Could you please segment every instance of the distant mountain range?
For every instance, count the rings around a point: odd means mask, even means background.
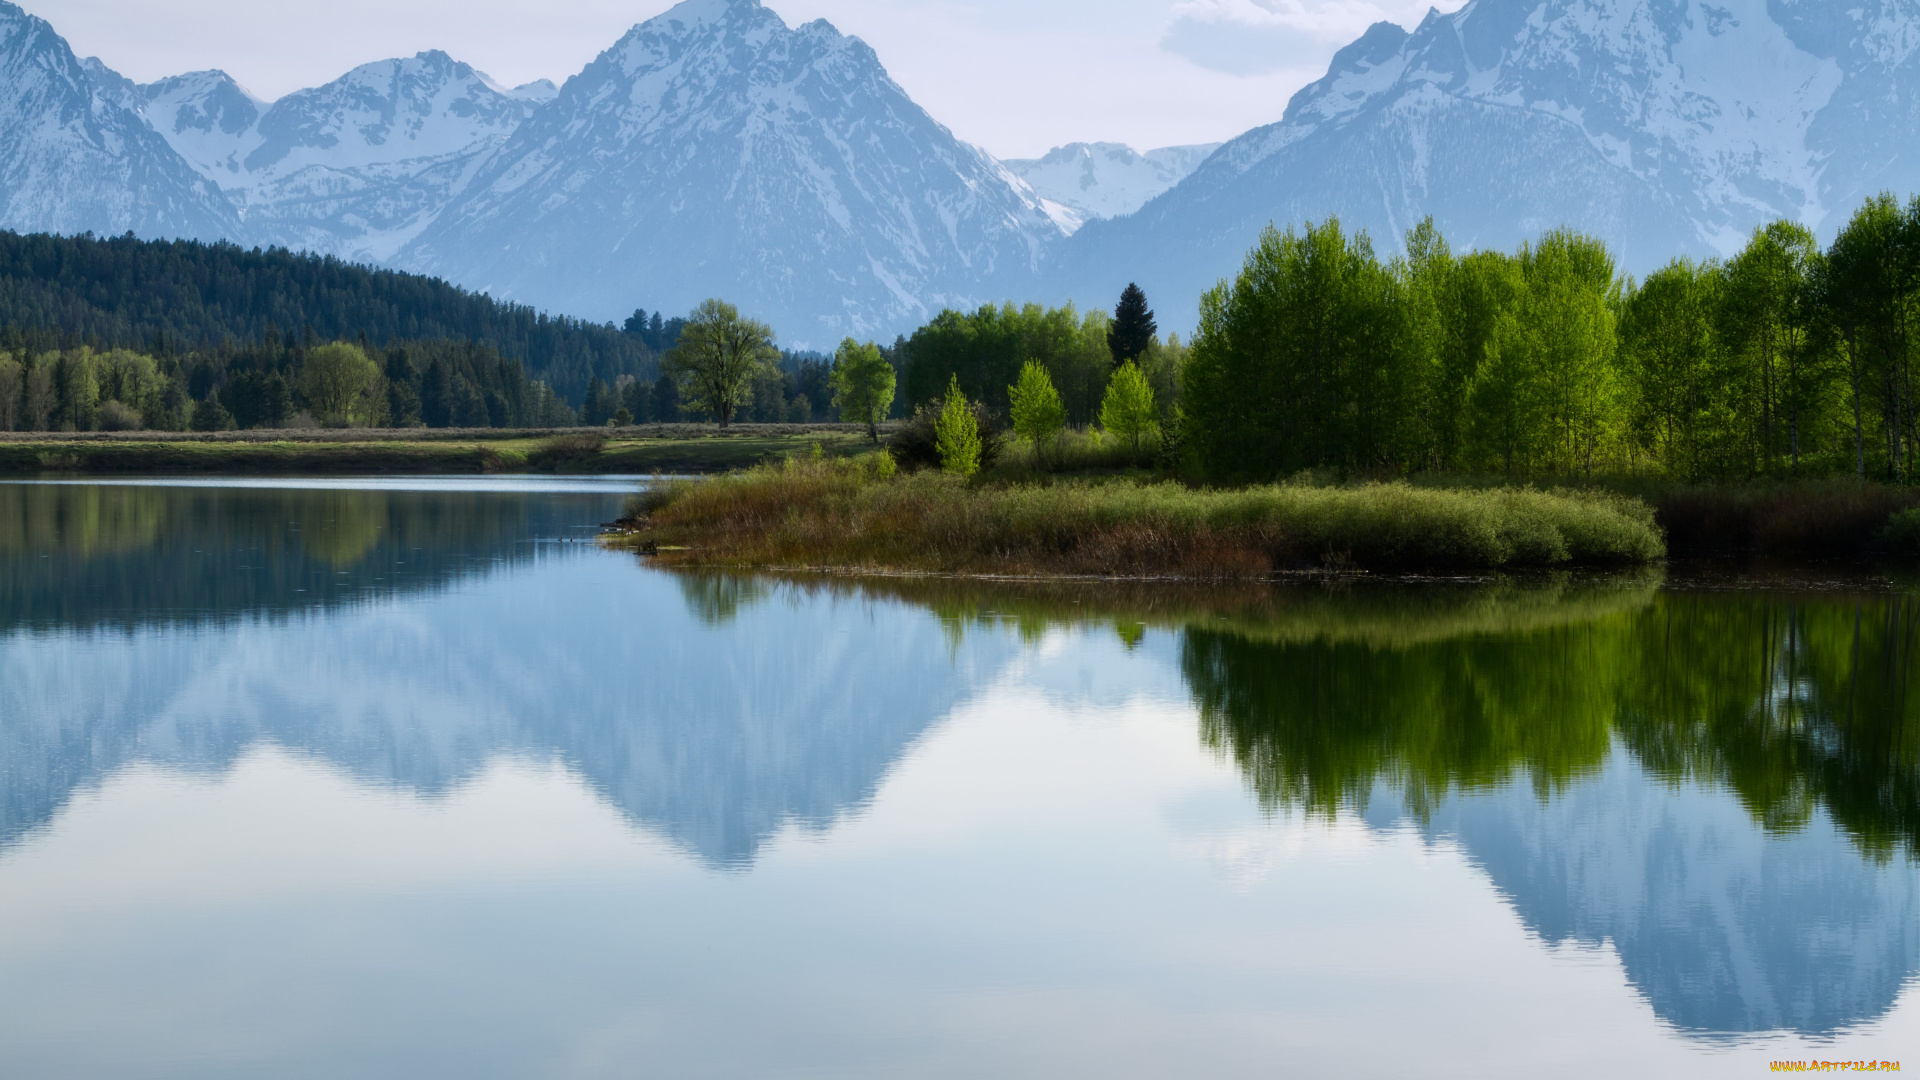
[[[1089,221],[1129,215],[1192,173],[1220,144],[1205,144],[1162,148],[1141,153],[1121,143],[1072,143],[1055,148],[1039,159],[1009,159],[1003,163],[1035,190],[1049,214],[1069,234]]]
[[[1676,254],[1725,255],[1766,219],[1792,216],[1830,235],[1866,194],[1920,188],[1920,0],[1722,0],[1473,0],[1452,14],[1431,13],[1413,32],[1382,22],[1338,54],[1325,77],[1297,93],[1280,120],[1224,144],[1138,152],[1112,143],[1068,144],[1038,159],[1001,162],[956,138],[894,83],[871,48],[820,20],[792,28],[756,0],[689,0],[635,28],[565,84],[505,88],[442,52],[364,65],[331,83],[266,104],[217,71],[136,84],[73,52],[47,23],[0,1],[0,226],[22,231],[134,233],[281,245],[433,274],[498,297],[602,321],[722,295],[772,323],[792,345],[830,346],[844,334],[891,337],[946,307],[1019,297],[1108,305],[1129,280],[1145,285],[1170,330],[1190,326],[1200,291],[1234,270],[1262,227],[1339,215],[1391,253],[1405,230],[1430,213],[1457,246],[1512,246],[1560,224],[1605,238],[1637,274]]]
[[[1920,188],[1920,0],[1719,0],[1474,0],[1450,15],[1431,12],[1413,32],[1382,22],[1337,54],[1326,76],[1297,93],[1279,122],[1232,139],[1181,183],[1128,218],[1090,224],[1057,254],[1050,267],[1055,291],[1103,297],[1138,279],[1171,325],[1191,324],[1201,290],[1235,270],[1262,228],[1339,215],[1347,225],[1368,230],[1385,254],[1399,249],[1404,232],[1430,213],[1454,245],[1510,249],[1550,228],[1569,224],[1612,244],[1625,271],[1641,275],[1677,255],[1727,255],[1741,247],[1756,227],[1778,217],[1797,219],[1830,238],[1863,199],[1886,188],[1905,195]]]

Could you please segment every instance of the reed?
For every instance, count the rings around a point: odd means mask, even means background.
[[[1045,574],[1244,579],[1297,569],[1481,569],[1646,563],[1664,556],[1664,543],[1649,508],[1639,500],[1606,492],[1532,489],[1446,490],[1383,482],[1338,487],[1286,484],[1219,490],[1128,480],[972,484],[930,470],[886,477],[874,454],[868,458],[793,460],[705,481],[668,485],[634,501],[627,519],[634,541],[666,548],[665,558],[686,564],[1023,575]]]

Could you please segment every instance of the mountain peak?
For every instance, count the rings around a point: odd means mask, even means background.
[[[757,0],[681,0],[681,2],[647,22],[670,21],[690,25],[702,25],[720,22],[743,16],[749,16],[768,10]]]
[[[177,156],[139,115],[139,88],[95,58],[80,60],[50,25],[13,4],[0,0],[0,68],[9,73],[0,83],[0,227],[21,231],[135,233],[146,236],[219,238],[231,234],[239,224],[230,206]]]
[[[523,100],[540,103],[544,103],[557,97],[560,89],[549,79],[542,78],[516,86],[507,91],[510,96]]]
[[[1109,142],[1070,143],[1052,149],[1039,159],[1010,159],[1003,163],[1045,200],[1050,215],[1070,234],[1088,221],[1129,215],[1189,175],[1219,144],[1166,147],[1142,153],[1125,144]]]
[[[851,333],[878,336],[904,330],[946,305],[969,305],[1002,295],[1008,282],[1031,279],[1042,247],[1062,234],[1027,187],[984,153],[961,142],[908,98],[865,45],[819,20],[794,29],[755,0],[689,0],[637,26],[571,80],[512,136],[464,195],[399,256],[410,268],[472,267],[467,279],[499,295],[603,319],[632,310],[638,297],[671,311],[722,295],[780,328],[792,344],[830,344]]]

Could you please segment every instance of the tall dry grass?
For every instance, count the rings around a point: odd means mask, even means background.
[[[1299,568],[1490,568],[1643,563],[1658,559],[1666,550],[1649,508],[1636,499],[1603,492],[1432,489],[1391,482],[1332,488],[1295,483],[1217,491],[1135,481],[975,484],[930,471],[883,478],[869,459],[792,461],[707,481],[668,486],[635,500],[630,523],[646,542],[682,550],[668,557],[707,565],[817,567],[998,574],[1071,574],[1239,579]]]

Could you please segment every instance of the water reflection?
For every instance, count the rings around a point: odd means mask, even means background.
[[[70,487],[0,488],[16,513],[13,537],[0,545],[0,589],[11,630],[0,636],[0,847],[16,842],[53,818],[77,791],[138,760],[198,771],[223,770],[263,741],[315,755],[367,780],[434,794],[451,790],[503,753],[564,761],[636,822],[664,833],[714,867],[742,868],[782,828],[821,831],[866,800],[901,752],[1018,646],[985,640],[956,654],[926,620],[857,603],[783,608],[746,623],[730,617],[768,592],[753,581],[646,576],[586,545],[547,546],[613,516],[618,496]]]
[[[861,587],[922,603],[956,626],[1012,626],[1031,641],[1053,626],[1108,626],[1125,640],[1148,624],[1180,629],[1180,667],[1199,712],[1200,739],[1236,764],[1263,808],[1324,817],[1354,811],[1382,829],[1408,822],[1433,841],[1458,842],[1544,941],[1612,947],[1659,1017],[1684,1030],[1717,1035],[1783,1030],[1822,1035],[1885,1014],[1920,967],[1920,783],[1920,708],[1911,689],[1919,600],[1897,592],[1828,595],[1663,591],[1656,576],[1477,585],[1431,584],[1211,592],[1048,586],[986,590],[939,582],[870,583]]]
[[[434,591],[470,574],[534,557],[534,541],[592,537],[592,528],[619,506],[619,495],[465,491],[400,492],[380,490],[0,483],[0,632],[22,627],[84,629],[202,623],[244,616],[275,616],[375,597]]]
[[[432,794],[450,791],[504,753],[563,762],[633,822],[667,836],[710,868],[745,871],[783,830],[824,834],[860,810],[925,733],[1064,630],[1114,636],[1116,665],[1169,661],[1194,703],[1194,739],[1237,768],[1257,807],[1272,815],[1345,816],[1461,849],[1541,940],[1615,949],[1628,978],[1668,1025],[1712,1036],[1784,1029],[1826,1035],[1885,1014],[1920,967],[1920,708],[1910,687],[1919,601],[1904,593],[1686,592],[1654,576],[1223,589],[1069,584],[982,585],[918,578],[863,583],[658,573],[585,545],[552,545],[610,516],[617,495],[0,486],[0,848],[36,834],[81,790],[138,761],[189,771],[223,770],[263,743],[314,756],[367,781]],[[1067,677],[1022,669],[1028,684],[1089,710],[1120,705],[1125,674],[1090,664]]]

